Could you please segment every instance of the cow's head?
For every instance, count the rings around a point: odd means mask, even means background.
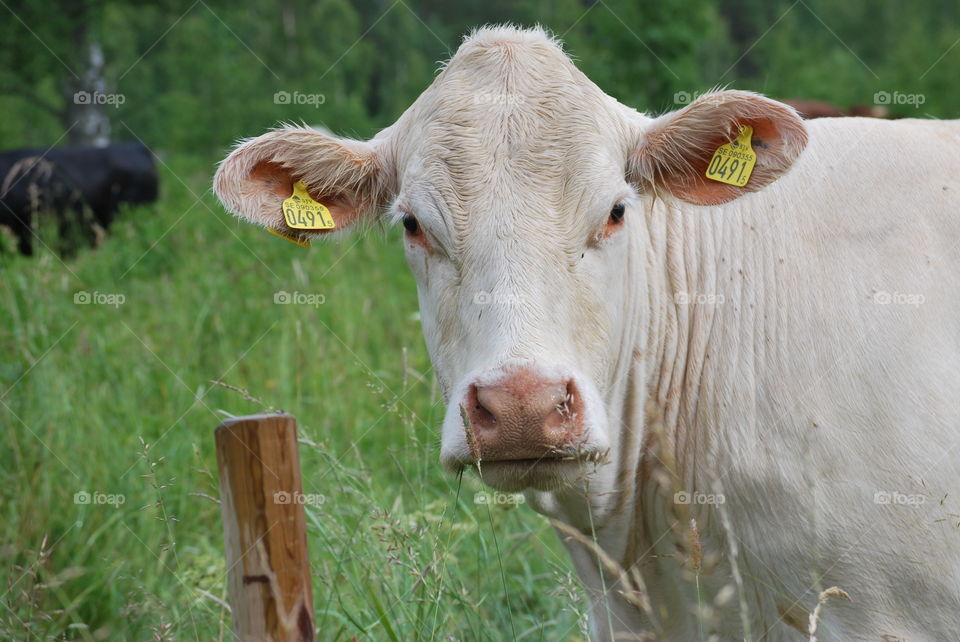
[[[215,191],[226,206],[238,215],[285,234],[300,234],[286,226],[280,207],[296,180],[305,181],[313,198],[329,207],[337,229],[304,234],[330,235],[384,215],[403,224],[406,255],[417,281],[424,336],[449,407],[442,431],[441,461],[451,470],[477,463],[485,481],[499,489],[553,489],[573,482],[620,442],[628,373],[633,360],[649,358],[635,347],[651,320],[645,281],[652,233],[647,214],[656,197],[698,205],[717,205],[764,186],[785,172],[806,143],[805,128],[791,108],[748,92],[713,93],[654,120],[621,105],[590,83],[543,32],[485,28],[468,39],[430,87],[396,123],[368,142],[342,139],[307,129],[287,127],[242,143],[224,162],[215,177]],[[758,161],[746,188],[706,180],[704,173],[716,148],[735,138],[741,124],[753,126]]]

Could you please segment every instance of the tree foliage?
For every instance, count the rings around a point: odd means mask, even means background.
[[[95,44],[104,51],[103,91],[122,98],[104,106],[115,139],[140,139],[161,153],[217,154],[238,135],[253,135],[286,120],[324,125],[340,133],[366,137],[393,121],[430,82],[440,62],[450,56],[469,29],[487,23],[543,24],[561,38],[584,72],[614,97],[643,111],[659,112],[679,107],[693,95],[718,85],[757,90],[781,98],[801,97],[828,100],[843,107],[874,104],[891,95],[887,106],[895,116],[960,117],[960,88],[955,81],[960,55],[960,7],[954,0],[933,0],[920,4],[874,3],[869,0],[786,2],[763,0],[464,0],[454,3],[431,0],[277,0],[241,5],[214,0],[193,3],[167,0],[147,4],[128,0],[26,0],[6,5],[7,19],[0,21],[0,139],[3,148],[80,142],[75,92],[84,90],[89,48]]]

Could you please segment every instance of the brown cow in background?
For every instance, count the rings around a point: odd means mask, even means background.
[[[878,105],[855,105],[845,110],[825,101],[808,99],[786,99],[781,101],[795,108],[802,118],[809,119],[828,117],[858,116],[863,117],[885,118],[889,116],[889,111],[886,107]]]

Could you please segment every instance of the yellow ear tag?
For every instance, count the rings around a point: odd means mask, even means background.
[[[316,201],[309,195],[306,183],[301,180],[293,184],[293,194],[282,202],[282,209],[286,223],[290,228],[311,230],[322,229],[335,229],[335,223],[327,207]]]
[[[749,126],[740,126],[740,132],[736,139],[719,147],[715,152],[707,168],[705,176],[709,179],[740,187],[744,187],[747,183],[755,166],[757,157],[751,146],[751,139],[753,132],[753,128]]]
[[[271,228],[266,228],[268,232],[272,234],[304,248],[308,248],[312,245],[309,239],[302,239]]]

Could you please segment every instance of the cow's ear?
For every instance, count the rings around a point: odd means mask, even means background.
[[[738,91],[722,91],[704,95],[682,109],[664,115],[646,122],[631,149],[628,165],[628,178],[642,190],[668,194],[685,202],[697,205],[716,205],[735,199],[747,192],[755,191],[775,180],[789,169],[807,144],[807,132],[802,120],[793,108],[750,92]],[[756,155],[756,163],[746,184],[741,187],[707,178],[706,173],[717,148],[738,138],[742,126],[752,127],[752,148]]]
[[[239,216],[273,230],[289,238],[305,240],[312,236],[340,231],[372,218],[385,206],[391,192],[390,171],[377,143],[337,138],[312,129],[289,126],[243,142],[222,162],[215,175],[213,190],[227,209]],[[293,195],[295,182],[305,182],[310,197],[326,207],[334,227],[327,229],[293,229],[288,225],[283,212],[283,202]]]

